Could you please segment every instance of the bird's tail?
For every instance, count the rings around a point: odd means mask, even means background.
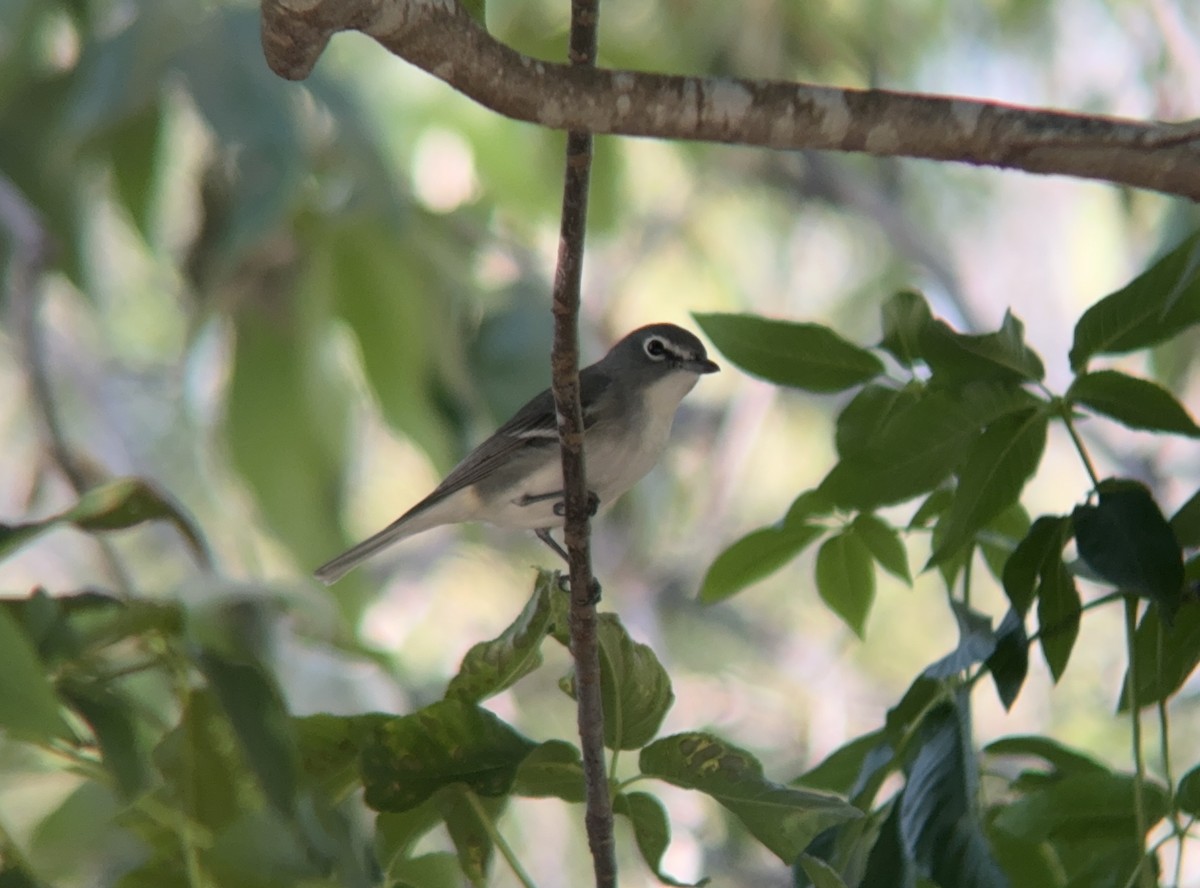
[[[357,566],[383,549],[423,528],[414,529],[404,517],[384,529],[320,566],[314,572],[314,576],[326,585],[331,585]]]

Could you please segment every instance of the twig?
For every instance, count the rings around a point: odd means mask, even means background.
[[[11,247],[5,284],[16,330],[23,347],[22,354],[32,405],[41,425],[50,456],[78,496],[89,488],[91,479],[69,444],[56,409],[39,318],[39,292],[40,280],[51,260],[54,245],[36,210],[8,177],[0,175],[0,228],[8,237]],[[95,538],[115,588],[126,596],[132,594],[132,583],[110,544],[101,538]]]
[[[262,0],[263,46],[269,65],[284,78],[301,79],[309,75],[332,35],[343,30],[357,30],[481,104],[503,115],[561,130],[753,145],[789,150],[818,149],[939,160],[1101,180],[1200,200],[1200,120],[1169,123],[1080,114],[962,98],[873,89],[857,90],[781,81],[679,76],[559,64],[527,57],[492,38],[456,0]]]
[[[567,140],[559,250],[553,289],[554,338],[552,355],[553,389],[558,416],[564,481],[565,519],[564,538],[568,552],[571,587],[570,635],[575,667],[577,717],[586,787],[586,827],[597,888],[609,888],[616,884],[612,810],[605,766],[597,620],[589,544],[589,507],[583,447],[584,435],[578,372],[578,319],[593,141],[590,133],[571,131]],[[572,0],[569,54],[572,66],[594,66],[597,41],[598,0]]]

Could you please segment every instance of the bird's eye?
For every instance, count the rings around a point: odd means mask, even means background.
[[[645,343],[644,348],[648,356],[655,360],[661,360],[666,353],[667,349],[663,341],[656,337],[651,337]]]

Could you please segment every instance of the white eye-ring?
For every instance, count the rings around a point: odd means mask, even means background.
[[[644,349],[646,353],[652,360],[659,361],[663,360],[667,353],[667,349],[663,340],[657,337],[649,337],[644,344]]]

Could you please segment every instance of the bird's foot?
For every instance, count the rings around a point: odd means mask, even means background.
[[[588,517],[593,517],[597,514],[600,503],[599,495],[592,491],[588,491],[587,501]],[[553,510],[554,514],[558,517],[565,517],[566,508],[564,502],[560,501],[554,505]]]
[[[589,594],[585,602],[586,605],[593,606],[600,602],[602,595],[602,587],[598,580],[592,576],[589,590]],[[558,584],[560,591],[567,594],[571,594],[571,587],[569,575],[560,573],[558,577]]]

